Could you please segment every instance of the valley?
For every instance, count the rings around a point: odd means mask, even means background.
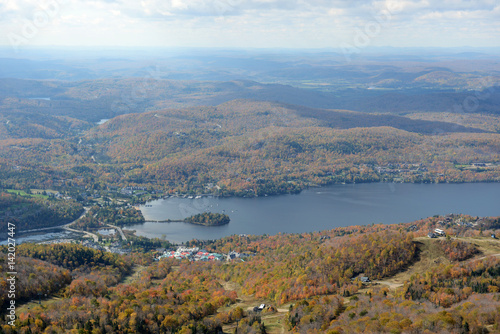
[[[69,49],[63,57],[57,49],[44,51],[44,62],[36,57],[18,58],[0,57],[0,232],[10,237],[0,248],[0,298],[1,312],[0,333],[152,333],[329,333],[500,333],[500,258],[498,196],[500,177],[500,70],[497,54],[424,51],[413,54],[360,54],[347,61],[341,53],[293,51],[204,50],[198,54],[183,50],[149,50],[149,57],[125,50],[118,55],[84,59]],[[15,319],[5,318],[15,285]]]
[[[22,245],[18,247],[20,265],[30,258],[46,258],[30,270],[40,271],[45,266],[55,266],[63,273],[68,270],[72,273],[68,282],[61,286],[49,279],[47,283],[54,285],[56,297],[19,307],[19,325],[37,332],[49,326],[55,330],[79,326],[95,329],[121,331],[129,326],[144,333],[185,328],[206,328],[210,331],[219,328],[225,333],[257,329],[272,333],[302,332],[304,327],[350,333],[380,325],[385,330],[407,330],[429,326],[435,331],[449,331],[457,325],[496,332],[498,323],[495,307],[500,307],[494,293],[498,290],[498,280],[494,273],[498,265],[500,243],[489,236],[498,226],[498,218],[482,218],[473,230],[464,230],[461,223],[471,221],[472,216],[450,215],[429,218],[407,224],[354,226],[313,233],[285,234],[274,236],[234,236],[203,243],[192,241],[189,246],[201,246],[210,251],[226,252],[231,249],[249,255],[243,262],[240,257],[233,260],[204,262],[168,259],[153,261],[149,254],[132,253],[128,255],[107,254],[70,244],[48,245]],[[431,239],[425,236],[428,230],[438,226],[453,237]],[[485,303],[492,307],[483,309],[479,318],[463,311]],[[420,279],[442,280],[435,289],[418,285]],[[79,262],[70,262],[72,252],[83,252]],[[115,323],[107,314],[111,311],[123,320]],[[449,260],[461,249],[466,249],[459,260]],[[456,318],[461,316],[464,323],[449,322],[446,317]],[[153,305],[162,317],[147,314]],[[266,304],[265,310],[254,313],[254,307]],[[36,286],[31,286],[26,292],[36,296]],[[17,285],[23,292],[26,282],[22,278]],[[79,313],[78,319],[69,316],[68,311]],[[368,276],[369,282],[361,283],[360,276]],[[163,304],[179,298],[180,304]],[[408,313],[407,307],[423,311]],[[399,319],[397,324],[383,319]],[[127,315],[129,307],[136,310]],[[425,320],[436,319],[432,325]],[[170,311],[178,316],[169,318]],[[93,312],[84,312],[89,306]],[[9,328],[3,325],[3,330],[9,332]],[[127,300],[135,300],[132,306]],[[325,318],[330,309],[333,313]],[[459,282],[467,282],[463,287]]]

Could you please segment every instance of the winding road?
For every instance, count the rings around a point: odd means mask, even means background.
[[[85,235],[93,238],[94,242],[96,242],[96,244],[99,240],[98,236],[96,234],[89,232],[81,230],[77,230],[70,227],[70,226],[74,224],[79,220],[86,215],[90,208],[86,207],[84,207],[84,212],[80,217],[75,220],[74,221],[62,226],[61,228],[72,232],[81,233],[85,234]]]
[[[123,232],[123,230],[119,227],[114,225],[108,224],[106,225],[115,229],[120,233],[122,240],[127,241],[127,239]]]
[[[27,230],[23,230],[19,232],[26,233],[37,232],[41,231],[57,229],[64,229],[75,223],[79,220],[84,217],[89,210],[89,208],[85,207],[84,206],[84,211],[78,218],[71,222],[67,224],[63,225],[54,226],[42,228],[33,229]],[[79,231],[77,232],[81,232],[83,231]]]
[[[47,230],[62,229],[73,232],[78,233],[82,233],[92,238],[93,238],[94,242],[98,242],[99,239],[97,235],[93,233],[81,230],[77,230],[70,227],[71,225],[75,224],[75,223],[86,215],[90,208],[86,207],[84,207],[84,211],[78,218],[71,222],[67,224],[60,226],[55,226],[43,228],[34,229],[21,231],[19,232],[27,233],[43,231]],[[123,236],[123,233],[120,228],[120,232]]]

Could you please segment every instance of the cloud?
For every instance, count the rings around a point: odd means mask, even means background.
[[[332,0],[3,0],[0,6],[0,30],[19,33],[25,20],[33,20],[34,13],[53,1],[60,3],[60,10],[30,43],[63,44],[69,42],[74,43],[106,45],[143,45],[147,41],[150,45],[169,46],[181,45],[186,46],[245,46],[268,47],[277,46],[300,47],[334,47],[353,40],[355,32],[373,24],[382,13],[389,13],[377,36],[370,40],[371,45],[396,45],[410,46],[427,45],[431,42],[451,46],[466,43],[473,45],[491,45],[494,40],[497,46],[500,42],[500,9],[497,0]],[[0,44],[5,42],[0,35]]]
[[[182,16],[192,16],[190,17],[205,16],[236,15],[240,10],[238,7],[240,0],[192,0],[188,1],[178,0],[144,0],[140,2],[142,13],[134,13],[136,14],[156,17],[157,16],[166,16],[168,17],[173,15]]]
[[[32,14],[33,11],[39,6],[36,1],[22,0],[16,1],[18,0],[6,0],[0,4],[0,16],[1,20],[5,20],[15,18],[26,17]]]
[[[69,5],[75,8],[82,8],[85,12],[89,8],[99,9],[105,11],[118,10],[125,15],[133,17],[169,17],[173,16],[186,17],[243,15],[252,14],[257,15],[272,12],[279,12],[285,15],[304,14],[319,15],[330,12],[340,12],[347,16],[364,15],[382,10],[388,10],[392,12],[415,16],[419,16],[426,13],[456,10],[466,11],[483,10],[493,11],[499,4],[494,0],[444,0],[438,1],[420,0],[283,0],[136,0],[4,0],[0,6],[0,14],[5,14],[21,16],[27,16],[37,8],[43,8],[47,3],[56,2],[62,5]]]
[[[144,14],[155,16],[159,14],[167,16],[175,15],[186,16],[210,16],[243,15],[253,13],[281,12],[286,13],[294,12],[299,13],[315,13],[327,11],[334,9],[342,9],[350,8],[354,10],[359,8],[371,6],[372,1],[364,0],[360,1],[336,0],[312,0],[308,1],[302,0],[188,0],[142,0],[140,3],[143,11],[140,15]],[[130,8],[136,7],[133,0],[125,0],[122,4]]]

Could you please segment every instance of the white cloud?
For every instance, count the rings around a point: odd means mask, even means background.
[[[40,29],[37,35],[28,42],[35,44],[53,44],[79,43],[83,45],[117,45],[202,46],[311,47],[335,47],[344,42],[351,42],[356,31],[376,22],[379,14],[388,10],[391,14],[371,41],[371,45],[418,46],[438,43],[443,46],[457,46],[467,43],[473,46],[500,44],[499,20],[500,8],[496,0],[444,0],[440,1],[422,0],[196,0],[4,0],[0,5],[0,30],[21,34],[25,20],[33,21],[33,14],[50,3],[56,1],[60,6],[56,16],[50,18],[49,25]],[[4,35],[0,36],[0,44],[9,44]]]

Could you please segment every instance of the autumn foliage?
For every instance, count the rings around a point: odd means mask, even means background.
[[[467,259],[471,257],[479,252],[475,246],[470,243],[454,239],[455,240],[447,239],[445,240],[439,240],[438,243],[448,259],[451,261],[462,261]]]
[[[363,283],[359,276],[367,276],[374,282],[399,273],[418,261],[420,244],[414,235],[422,236],[442,218],[433,217],[408,224],[353,226],[321,232],[267,236],[231,236],[212,241],[190,241],[189,246],[196,245],[215,252],[226,253],[232,250],[240,253],[242,257],[222,262],[190,262],[186,260],[165,259],[152,262],[152,254],[115,255],[72,244],[50,245],[21,244],[18,248],[21,263],[30,263],[21,270],[29,282],[23,282],[20,287],[28,287],[24,298],[33,298],[41,288],[49,295],[57,293],[59,298],[19,313],[15,329],[3,324],[2,330],[7,333],[219,333],[224,325],[230,325],[240,333],[266,333],[266,313],[255,313],[235,304],[240,293],[272,306],[272,313],[283,307],[290,311],[283,318],[285,327],[293,333],[407,333],[455,333],[484,332],[485,328],[496,329],[499,325],[500,259],[493,256],[462,260],[474,254],[473,247],[463,241],[426,239],[442,248],[445,254],[462,253],[452,264],[434,264],[426,271],[412,274],[399,289],[373,283]],[[483,219],[477,226],[491,226],[495,219]]]

